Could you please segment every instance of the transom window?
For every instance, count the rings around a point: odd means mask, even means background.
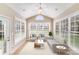
[[[36,15],[36,20],[40,21],[44,20],[44,16],[40,15],[38,15],[37,17]]]

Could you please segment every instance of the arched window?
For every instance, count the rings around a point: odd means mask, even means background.
[[[37,17],[36,15],[36,20],[40,21],[44,20],[44,16],[40,15],[38,15]]]

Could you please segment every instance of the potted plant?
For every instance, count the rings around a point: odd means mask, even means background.
[[[52,32],[49,32],[49,37],[50,39],[54,37],[53,36]]]
[[[50,37],[53,36],[51,31],[50,33],[49,31],[49,35]]]

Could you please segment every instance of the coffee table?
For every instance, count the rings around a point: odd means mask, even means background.
[[[67,54],[68,51],[69,53],[69,47],[67,45],[63,44],[54,44],[53,47],[53,51],[58,54]]]
[[[44,42],[42,41],[36,41],[38,42],[34,42],[34,48],[39,48],[44,47]]]

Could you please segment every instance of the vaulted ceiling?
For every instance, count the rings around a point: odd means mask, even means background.
[[[18,13],[25,18],[27,18],[38,14],[38,12],[40,5],[39,3],[8,3],[5,5],[7,5]],[[42,3],[41,5],[43,12],[42,10],[42,14],[53,18],[60,14],[73,5],[73,3]]]

